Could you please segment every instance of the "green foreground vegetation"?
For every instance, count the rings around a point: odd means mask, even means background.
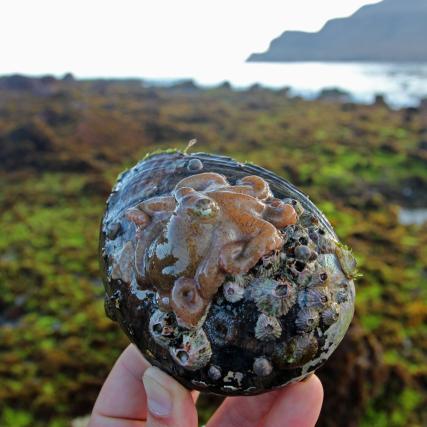
[[[265,166],[302,188],[331,220],[341,239],[355,250],[362,276],[357,282],[357,314],[350,331],[329,363],[318,372],[326,386],[325,404],[319,426],[407,427],[427,425],[427,226],[403,226],[398,223],[399,207],[427,207],[427,109],[406,109],[395,111],[380,103],[370,106],[290,98],[286,90],[272,91],[257,87],[238,92],[225,85],[205,91],[186,83],[169,88],[146,88],[138,81],[83,81],[0,77],[0,425],[6,427],[68,426],[73,418],[89,413],[102,383],[117,356],[128,343],[122,331],[103,314],[103,290],[97,258],[98,229],[106,198],[118,173],[155,149],[184,148],[190,139],[197,138],[196,151],[214,152]],[[206,418],[218,399],[205,397],[201,401],[202,420]]]

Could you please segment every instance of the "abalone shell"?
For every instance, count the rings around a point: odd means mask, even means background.
[[[151,155],[120,175],[107,203],[100,234],[100,253],[106,291],[105,306],[107,315],[117,322],[150,363],[164,370],[188,388],[225,395],[249,395],[265,392],[304,378],[324,363],[340,343],[353,317],[355,293],[353,280],[356,266],[351,252],[341,244],[327,219],[308,197],[291,184],[268,170],[226,157],[203,153],[168,152]]]

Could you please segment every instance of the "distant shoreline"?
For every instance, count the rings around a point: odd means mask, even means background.
[[[333,61],[322,63],[310,61],[301,63],[297,62],[276,63],[244,63],[232,69],[224,79],[220,70],[214,73],[197,75],[191,78],[179,76],[171,77],[164,76],[158,77],[113,76],[109,77],[80,76],[76,77],[69,72],[63,75],[53,74],[35,75],[13,74],[0,75],[0,87],[31,89],[34,86],[48,86],[58,81],[77,82],[126,82],[147,87],[173,88],[186,91],[221,89],[237,91],[258,90],[268,90],[284,93],[290,97],[300,97],[307,100],[319,99],[337,102],[347,102],[361,104],[372,104],[379,96],[392,108],[417,107],[423,99],[427,98],[427,63],[406,63],[340,62]]]

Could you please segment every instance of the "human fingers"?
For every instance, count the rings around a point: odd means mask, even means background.
[[[323,387],[318,377],[312,374],[307,380],[290,385],[284,388],[276,399],[270,410],[261,425],[265,427],[314,427],[319,416],[323,400]]]
[[[171,377],[156,367],[151,367],[144,372],[143,381],[147,396],[147,406],[148,410],[147,419],[147,427],[197,427],[198,423],[197,413],[192,394],[180,384]]]
[[[259,395],[246,397],[242,396],[226,398],[208,422],[207,427],[235,427],[239,426],[252,427],[258,426],[260,421],[267,414],[274,402],[279,392],[276,391],[275,391]]]
[[[266,427],[313,427],[319,414],[323,396],[323,390],[320,381],[314,376],[311,377],[305,381],[289,385],[282,389],[256,396],[246,397],[235,397],[227,398],[214,415],[209,422],[207,427],[257,427],[261,426]]]
[[[142,380],[143,373],[151,366],[143,357],[137,348],[132,343],[124,351],[118,359],[105,382],[95,403],[88,427],[128,427],[142,425],[146,418],[147,413],[146,402],[146,396]]]

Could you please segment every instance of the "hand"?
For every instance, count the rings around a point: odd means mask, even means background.
[[[118,359],[103,386],[94,407],[88,427],[198,427],[198,420],[195,404],[199,392],[190,392],[171,377],[148,363],[134,345],[129,345]],[[279,390],[252,397],[227,397],[209,421],[206,427],[313,427],[319,415],[323,398],[322,385],[316,376],[312,375],[305,381],[287,386]]]

